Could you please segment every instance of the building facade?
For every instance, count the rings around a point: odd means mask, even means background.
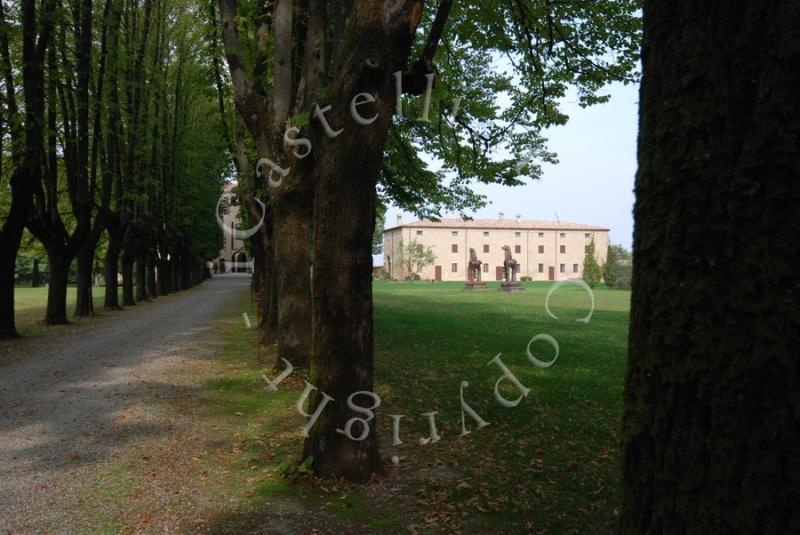
[[[246,253],[244,241],[236,238],[234,231],[239,223],[238,219],[239,207],[235,193],[236,183],[225,184],[220,210],[223,222],[227,230],[224,234],[224,242],[223,247],[219,253],[217,263],[219,271],[224,272],[244,272],[249,271],[247,251]]]
[[[384,268],[391,278],[401,280],[409,276],[409,269],[404,266],[402,248],[413,242],[424,247],[431,247],[436,257],[434,264],[424,267],[418,275],[424,280],[464,281],[467,277],[467,267],[471,247],[482,262],[482,280],[503,280],[504,245],[510,247],[512,257],[519,263],[518,277],[529,277],[533,280],[564,280],[581,278],[585,254],[590,243],[594,240],[596,261],[601,265],[605,263],[609,241],[607,228],[566,222],[522,220],[521,215],[507,221],[501,213],[498,219],[480,220],[445,219],[438,222],[423,220],[404,225],[399,215],[397,225],[384,231]]]

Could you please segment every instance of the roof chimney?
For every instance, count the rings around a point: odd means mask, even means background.
[[[517,214],[516,217],[516,222],[519,223],[521,222],[522,215],[521,214]]]
[[[499,212],[499,220],[503,220],[504,218],[504,212]]]
[[[396,217],[396,224],[397,226],[401,226],[402,224],[402,215],[400,214],[399,213]]]

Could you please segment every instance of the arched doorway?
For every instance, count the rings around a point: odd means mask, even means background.
[[[233,268],[231,271],[239,273],[244,273],[248,272],[247,263],[247,256],[244,251],[240,251],[233,254],[232,258],[233,264]]]

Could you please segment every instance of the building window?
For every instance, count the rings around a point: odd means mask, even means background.
[[[585,238],[589,239],[591,237],[590,233],[586,233],[585,236]]]
[[[543,273],[544,271],[544,264],[540,263],[539,265],[538,263],[538,271],[539,273]]]
[[[579,265],[577,264],[573,264],[573,273],[578,273],[579,269]]]
[[[489,244],[484,244],[483,247],[483,251],[484,253],[488,253],[490,252],[490,248]]]
[[[488,273],[489,271],[489,265],[488,263],[484,263],[483,266],[483,271],[484,273]]]
[[[566,236],[566,234],[564,233],[560,233],[560,237],[563,238],[567,237]]]
[[[562,254],[566,253],[566,246],[564,245],[560,245],[560,253]]]
[[[423,231],[421,230],[417,230],[416,233],[417,236],[419,236],[423,235]]]
[[[521,232],[515,232],[515,237],[521,237]]]
[[[544,233],[543,232],[539,232],[538,235],[540,237],[544,237]]]
[[[538,253],[543,254],[544,252],[544,247],[543,245],[539,245],[538,248]]]
[[[458,244],[452,244],[451,249],[451,250],[453,253],[457,253],[458,251]]]
[[[416,244],[417,253],[423,253],[423,245],[421,244]]]
[[[521,253],[521,246],[519,245],[515,245],[515,253]]]
[[[458,236],[458,231],[452,231],[452,236]]]
[[[588,253],[589,252],[590,246],[589,245],[585,245],[585,253]]]
[[[561,263],[563,264],[560,264],[560,273],[565,273],[565,264]]]
[[[458,271],[458,264],[456,263],[452,263],[451,266],[451,272],[453,273],[457,273]]]
[[[490,236],[489,235],[489,232],[488,231],[484,231],[483,235],[486,237]]]

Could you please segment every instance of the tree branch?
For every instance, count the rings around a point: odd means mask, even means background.
[[[426,75],[435,71],[434,67],[433,60],[444,33],[445,28],[451,12],[453,0],[440,0],[437,11],[421,55],[412,67],[410,72],[403,76],[403,92],[408,94],[417,95],[423,94],[427,86],[427,82]]]
[[[292,72],[292,36],[293,14],[293,0],[277,0],[274,17],[273,74],[273,126],[278,129],[282,128],[287,120],[291,106]]]
[[[324,86],[327,57],[326,43],[327,39],[327,28],[328,20],[325,0],[309,0],[307,31],[302,73],[302,77],[299,84],[296,99],[295,113],[300,113],[313,101],[315,92]]]
[[[228,63],[233,85],[235,99],[242,103],[248,100],[252,92],[252,88],[241,52],[241,46],[235,20],[238,4],[237,0],[219,0],[220,12],[222,27],[222,38],[225,56]]]

